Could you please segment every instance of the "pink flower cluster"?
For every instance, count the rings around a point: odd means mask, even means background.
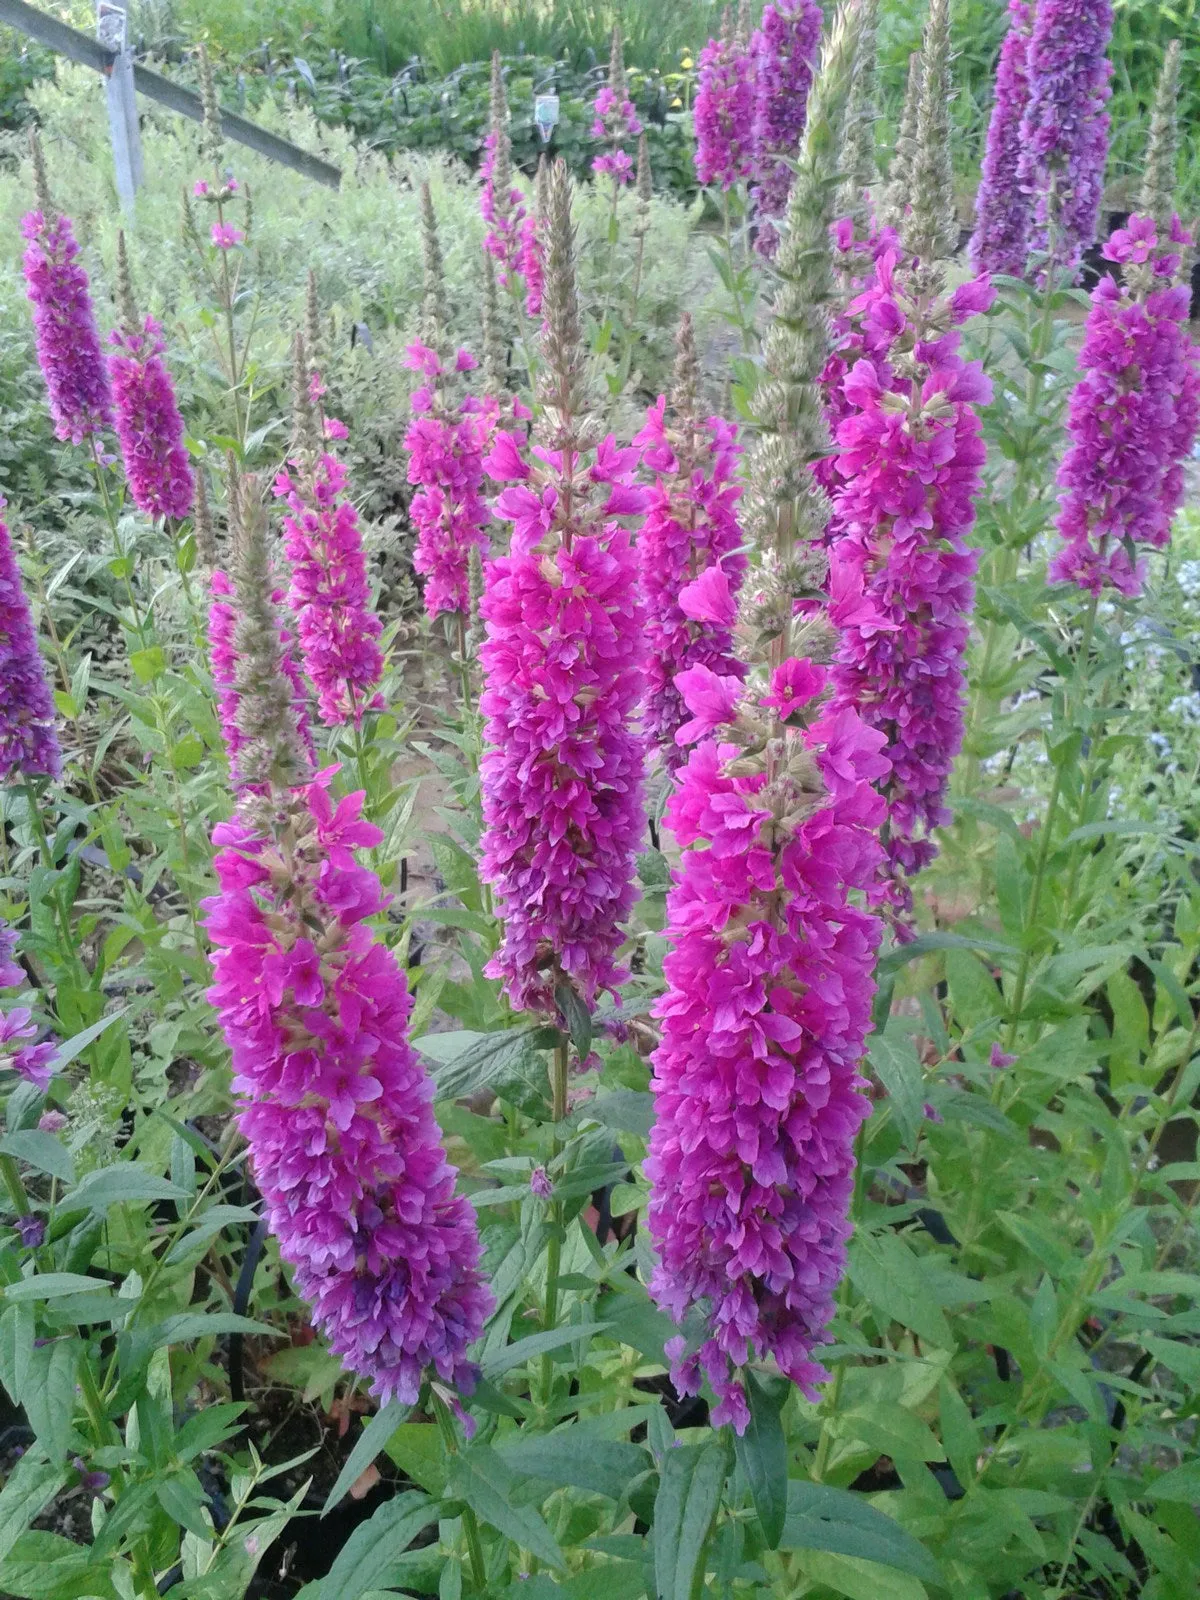
[[[633,859],[645,826],[641,802],[643,746],[630,724],[643,690],[644,629],[637,589],[637,565],[629,534],[615,519],[644,512],[648,496],[633,483],[639,452],[604,439],[592,460],[536,447],[526,461],[522,438],[501,431],[484,466],[493,479],[510,485],[495,500],[494,515],[513,524],[511,551],[487,564],[482,611],[487,633],[482,651],[486,751],[481,768],[484,832],[480,872],[495,891],[505,939],[487,972],[502,979],[514,1007],[556,1013],[555,986],[566,975],[587,1003],[625,977],[614,959],[633,898]]]
[[[701,185],[718,184],[724,192],[752,172],[754,165],[754,129],[756,106],[753,55],[730,38],[710,39],[701,51],[693,114],[696,145],[695,162],[697,177]]]
[[[183,439],[184,431],[171,377],[162,358],[165,348],[160,325],[148,315],[140,331],[114,330],[108,338],[115,351],[108,359],[117,433],[133,502],[149,517],[183,519],[192,512],[194,480]]]
[[[88,275],[78,260],[80,250],[69,218],[61,214],[49,221],[37,209],[24,216],[20,227],[28,245],[22,258],[28,297],[32,304],[38,361],[44,376],[57,438],[79,444],[111,423],[109,387],[90,298]]]
[[[649,740],[657,746],[672,773],[686,758],[676,738],[688,715],[675,675],[700,664],[721,675],[741,679],[745,671],[733,651],[734,598],[747,566],[736,508],[742,490],[734,479],[739,448],[736,427],[714,416],[697,425],[685,419],[678,428],[667,430],[665,396],[647,410],[646,426],[632,441],[642,452],[642,465],[654,480],[650,503],[638,540],[638,556],[648,644],[643,728]]]
[[[484,476],[483,465],[496,419],[496,405],[467,396],[455,401],[446,391],[451,374],[434,350],[419,342],[408,346],[407,366],[422,373],[424,381],[410,398],[414,416],[403,441],[409,454],[408,482],[419,487],[409,508],[417,536],[413,567],[426,578],[423,603],[430,618],[447,611],[467,616],[470,610],[468,563],[471,546],[487,552],[489,509],[480,492]],[[467,351],[459,350],[453,372],[473,371],[477,363]]]
[[[593,106],[592,138],[607,140],[613,147],[611,151],[594,159],[592,168],[595,173],[610,173],[618,185],[631,181],[634,173],[634,160],[622,146],[626,142],[636,140],[643,130],[632,101],[627,98],[620,98],[610,84],[601,87]]]
[[[916,308],[903,294],[896,278],[897,254],[889,250],[878,259],[873,286],[850,309],[862,319],[866,338],[890,343],[905,363],[884,362],[882,352],[856,362],[842,384],[842,399],[853,409],[837,426],[837,535],[831,557],[831,619],[842,632],[834,669],[835,704],[856,710],[868,725],[886,734],[892,770],[887,782],[889,895],[902,919],[912,905],[908,879],[937,854],[929,834],[948,819],[943,797],[963,735],[964,658],[974,600],[973,577],[978,554],[967,546],[985,453],[976,407],[990,399],[991,387],[980,366],[958,355],[958,325],[989,305],[994,293],[986,277],[968,281],[918,325]],[[934,338],[923,332],[933,324],[946,330]]]
[[[1009,29],[1002,44],[995,79],[994,98],[975,209],[976,225],[970,244],[970,259],[974,271],[1021,276],[1026,268],[1032,219],[1033,195],[1023,186],[1020,175],[1023,145],[1022,126],[1029,99],[1028,49],[1032,18],[1031,0],[1009,0]]]
[[[506,286],[510,272],[521,272],[524,243],[525,206],[523,192],[515,186],[509,188],[507,207],[497,207],[495,182],[496,148],[498,138],[502,136],[493,131],[486,135],[480,173],[482,184],[480,207],[482,218],[488,225],[483,246],[497,261],[497,281]]]
[[[346,494],[346,467],[332,454],[324,450],[311,460],[291,462],[276,478],[273,492],[287,503],[291,514],[283,516],[284,548],[292,569],[287,601],[296,621],[298,642],[304,667],[315,689],[321,718],[329,727],[353,720],[358,725],[365,711],[383,703],[375,691],[382,675],[383,661],[379,640],[383,628],[371,605],[366,559],[355,506]]]
[[[788,777],[730,776],[739,747],[706,737],[683,768],[665,818],[684,851],[668,901],[666,992],[655,1006],[663,1037],[652,1058],[656,1118],[645,1168],[651,1183],[649,1226],[661,1259],[650,1292],[678,1324],[699,1303],[704,1307],[703,1339],[695,1349],[671,1340],[672,1380],[682,1393],[697,1393],[706,1374],[719,1400],[711,1419],[743,1433],[750,1416],[739,1370],[751,1360],[772,1360],[810,1398],[827,1374],[813,1353],[828,1337],[834,1291],[844,1269],[856,1131],[869,1110],[857,1071],[869,1026],[879,922],[851,898],[872,884],[882,855],[875,836],[885,809],[871,782],[886,774],[885,738],[844,707],[825,711],[787,736],[819,769],[826,794],[816,797]],[[681,685],[702,729],[728,718],[742,686],[697,668]],[[793,658],[776,671],[767,705],[793,717],[824,688],[823,670]]]
[[[28,601],[7,524],[0,519],[0,783],[19,783],[22,778],[44,777],[57,778],[61,772],[62,760],[55,722],[55,710]]]
[[[29,1007],[15,1007],[0,1017],[0,1066],[15,1070],[21,1078],[45,1093],[56,1070],[59,1051],[58,1042],[52,1037],[36,1043],[39,1030]],[[26,981],[26,974],[15,958],[18,936],[16,930],[0,921],[0,989],[22,988]]]
[[[433,1087],[406,1037],[411,1002],[402,968],[366,924],[387,904],[376,875],[355,861],[354,850],[377,844],[382,834],[361,819],[362,794],[333,802],[328,771],[288,795],[276,836],[266,836],[237,818],[213,830],[220,892],[203,904],[213,949],[214,983],[208,994],[232,1053],[240,1127],[250,1147],[252,1170],[285,1261],[334,1353],[369,1382],[380,1402],[416,1403],[424,1379],[433,1373],[469,1392],[476,1375],[466,1355],[491,1309],[491,1297],[478,1272],[479,1244],[472,1206],[455,1192],[456,1170],[447,1162],[432,1110]]]
[[[768,4],[751,42],[756,97],[753,136],[756,184],[750,189],[756,216],[756,247],[763,256],[773,257],[778,243],[777,223],[786,209],[793,171],[789,163],[796,154],[806,121],[807,106],[822,29],[822,12],[817,0],[780,0],[779,5]]]
[[[545,276],[545,252],[540,230],[539,220],[535,214],[531,213],[524,218],[521,226],[519,268],[526,285],[526,313],[532,318],[541,316]]]
[[[210,577],[211,602],[208,617],[210,667],[217,696],[217,708],[222,737],[229,762],[232,786],[237,794],[253,786],[246,784],[239,770],[239,755],[247,742],[241,730],[239,716],[241,693],[238,687],[236,633],[238,617],[234,584],[223,570],[215,568]],[[293,689],[293,709],[296,728],[310,762],[315,768],[316,758],[308,712],[308,696],[301,672],[292,652],[292,634],[281,622],[279,633],[281,649],[280,664]],[[284,604],[284,591],[278,587],[271,594],[272,605],[278,610]]]
[[[1133,548],[1164,548],[1183,495],[1183,464],[1192,448],[1200,421],[1200,350],[1188,332],[1189,285],[1171,282],[1191,239],[1175,217],[1170,240],[1159,242],[1151,218],[1135,216],[1112,235],[1103,254],[1128,269],[1127,278],[1142,279],[1138,288],[1123,287],[1116,278],[1102,276],[1093,292],[1079,362],[1081,376],[1069,402],[1067,426],[1070,445],[1058,471],[1060,508],[1056,527],[1065,544],[1051,560],[1048,576],[1052,582],[1071,582],[1096,595],[1108,585],[1129,596],[1141,592],[1145,563],[1130,558]]]

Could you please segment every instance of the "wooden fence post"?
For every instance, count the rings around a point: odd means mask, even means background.
[[[134,207],[136,193],[144,178],[134,79],[132,50],[128,46],[126,9],[123,0],[97,0],[97,35],[100,42],[116,52],[106,75],[106,96],[118,194],[124,209],[131,212]]]

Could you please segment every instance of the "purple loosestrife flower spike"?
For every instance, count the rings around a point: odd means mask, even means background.
[[[1113,25],[1112,0],[1038,0],[1027,54],[1029,98],[1021,128],[1020,184],[1037,198],[1032,247],[1047,256],[1047,270],[1074,273],[1085,250],[1094,242],[1103,189],[1107,151],[1111,65],[1106,56]]]
[[[484,468],[506,487],[495,502],[494,515],[513,524],[511,553],[488,563],[481,609],[487,636],[481,651],[486,750],[481,768],[484,827],[481,874],[495,891],[505,939],[487,972],[501,978],[514,1006],[556,1014],[555,989],[565,978],[589,1006],[600,989],[614,989],[624,976],[614,961],[633,896],[633,860],[645,825],[641,799],[643,748],[630,723],[643,690],[644,635],[631,537],[618,519],[643,513],[648,496],[634,485],[638,451],[619,448],[588,410],[575,273],[575,244],[568,174],[560,161],[552,171],[546,232],[546,273],[536,449],[528,453],[520,434],[499,432]]]
[[[900,230],[910,198],[911,169],[915,156],[918,120],[923,80],[923,55],[916,50],[909,58],[906,89],[901,118],[887,176],[887,184],[881,218],[885,225]]]
[[[219,893],[203,904],[213,952],[214,984],[208,993],[231,1051],[240,1124],[269,1224],[316,1325],[347,1368],[364,1378],[379,1401],[414,1404],[427,1377],[470,1391],[477,1376],[465,1353],[480,1334],[493,1301],[478,1272],[479,1243],[473,1208],[455,1192],[456,1171],[446,1160],[432,1110],[433,1086],[406,1036],[412,1001],[398,961],[366,924],[388,904],[376,875],[356,862],[354,851],[379,843],[381,832],[361,819],[362,793],[334,802],[329,790],[332,768],[305,785],[274,791],[262,825],[250,809],[214,830]]]
[[[869,725],[886,734],[892,771],[887,781],[889,882],[886,887],[903,938],[912,901],[908,880],[937,854],[930,834],[949,818],[944,801],[950,773],[962,741],[965,655],[973,605],[976,552],[967,546],[985,454],[977,408],[990,398],[991,386],[978,363],[959,357],[957,325],[989,305],[994,294],[986,277],[968,281],[946,299],[938,293],[941,269],[921,264],[902,279],[897,251],[885,250],[876,262],[873,284],[850,308],[864,326],[870,355],[857,361],[843,380],[835,504],[837,535],[831,558],[831,619],[842,632],[834,667],[835,704],[856,710]]]
[[[521,271],[522,231],[525,218],[524,195],[512,182],[511,140],[508,130],[509,112],[499,51],[493,51],[491,62],[490,118],[481,167],[482,191],[480,201],[481,214],[487,225],[485,248],[496,261],[498,281],[506,286],[510,273]]]
[[[781,0],[778,5],[768,3],[751,44],[755,90],[754,145],[756,182],[751,190],[756,222],[756,247],[764,256],[773,256],[778,244],[777,220],[783,217],[793,176],[789,161],[795,156],[805,125],[808,98],[821,36],[822,12],[815,0]]]
[[[874,221],[871,193],[878,187],[880,177],[876,147],[876,125],[878,118],[878,22],[879,0],[860,0],[858,42],[855,53],[853,76],[846,108],[841,160],[842,181],[835,204],[838,215],[848,217],[860,238],[867,235]]]
[[[719,185],[724,192],[753,171],[755,99],[753,59],[746,45],[733,39],[727,10],[720,39],[710,39],[701,51],[693,113],[696,144],[695,163],[697,178],[702,185]]]
[[[233,585],[223,573],[214,573],[209,628],[211,663],[221,723],[235,789],[262,793],[273,783],[287,787],[307,780],[315,764],[307,712],[307,696],[292,656],[290,636],[282,625],[278,608],[280,595],[271,571],[267,541],[267,520],[257,479],[239,474],[231,459],[229,481]]]
[[[1021,276],[1026,267],[1032,218],[1032,197],[1019,180],[1022,149],[1021,130],[1029,96],[1027,60],[1032,11],[1030,0],[1009,0],[1009,28],[1000,52],[995,81],[994,99],[975,210],[976,224],[970,244],[970,259],[974,271]]]
[[[644,129],[629,97],[623,58],[622,38],[619,26],[613,26],[608,81],[600,90],[593,105],[592,138],[605,140],[612,146],[609,151],[594,159],[592,166],[595,174],[610,173],[617,187],[629,182],[634,176],[633,160],[623,145],[637,139]]]
[[[58,439],[78,445],[112,422],[109,387],[90,297],[88,275],[78,260],[80,252],[70,219],[54,210],[48,192],[39,144],[34,134],[31,138],[38,206],[22,218],[21,231],[28,243],[22,259],[28,298],[32,305],[37,356],[47,387],[50,409]]]
[[[736,507],[741,491],[735,480],[738,449],[736,427],[718,417],[700,418],[698,396],[699,369],[691,318],[686,312],[681,322],[670,420],[664,397],[648,409],[646,426],[632,441],[642,452],[643,472],[653,480],[652,500],[638,539],[638,556],[649,646],[643,728],[672,773],[687,759],[675,736],[690,716],[675,682],[677,674],[700,664],[719,674],[741,678],[745,670],[733,652],[732,628],[736,613],[735,597],[746,568]],[[721,600],[716,615],[693,616],[689,585],[701,585],[705,599],[714,588]]]
[[[1162,548],[1169,542],[1171,523],[1183,495],[1182,467],[1196,438],[1200,392],[1200,349],[1188,335],[1189,285],[1172,282],[1190,238],[1174,218],[1173,236],[1160,242],[1152,219],[1136,215],[1106,243],[1104,257],[1123,266],[1125,283],[1104,275],[1093,291],[1079,362],[1081,376],[1068,404],[1067,429],[1070,444],[1058,472],[1060,510],[1055,526],[1064,543],[1049,565],[1050,582],[1071,582],[1096,595],[1109,586],[1129,596],[1141,592],[1145,562],[1131,559],[1130,550]]]
[[[113,350],[108,359],[116,426],[132,500],[148,517],[183,519],[191,513],[194,496],[194,479],[183,439],[184,431],[171,377],[162,358],[165,348],[161,327],[151,316],[139,320],[132,303],[124,236],[122,231],[118,236],[119,279],[122,287],[122,326],[108,335]]]
[[[0,1066],[15,1070],[20,1077],[43,1093],[47,1090],[57,1070],[60,1051],[59,1043],[52,1035],[38,1042],[39,1027],[29,1007],[17,1006],[0,1017]]]
[[[814,1354],[827,1339],[836,1286],[844,1270],[856,1131],[869,1110],[858,1071],[869,1026],[880,922],[854,902],[877,873],[881,852],[875,836],[885,808],[870,784],[887,770],[878,750],[885,740],[845,708],[820,715],[806,728],[793,720],[824,687],[823,670],[792,657],[773,674],[771,698],[738,709],[739,683],[696,669],[679,679],[701,732],[729,723],[731,737],[706,737],[693,751],[667,807],[666,822],[684,850],[667,906],[666,992],[655,1006],[663,1037],[652,1058],[656,1117],[645,1167],[651,1186],[648,1224],[661,1261],[649,1289],[678,1324],[698,1305],[705,1311],[698,1346],[677,1337],[667,1345],[673,1383],[683,1393],[698,1393],[706,1375],[718,1399],[711,1420],[743,1432],[750,1418],[741,1371],[751,1360],[772,1360],[811,1399],[827,1374]],[[776,755],[774,771],[740,750],[769,733]]]
[[[39,648],[33,618],[7,524],[0,519],[0,783],[20,782],[21,778],[60,777],[62,763],[52,696]],[[0,511],[6,504],[0,496]]]
[[[383,705],[377,690],[384,666],[379,641],[383,628],[372,606],[363,541],[355,506],[346,493],[347,469],[330,450],[301,437],[298,451],[276,478],[273,493],[289,507],[283,519],[283,545],[292,570],[287,602],[296,620],[297,638],[304,667],[317,694],[320,716],[328,727],[361,720],[365,711]],[[301,335],[297,335],[297,394],[313,390]],[[312,428],[302,402],[297,408],[297,431]]]

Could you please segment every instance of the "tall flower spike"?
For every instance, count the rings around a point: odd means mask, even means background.
[[[215,79],[206,45],[202,42],[197,49],[202,109],[202,152],[215,169],[220,169],[224,155],[224,140],[220,107]]]
[[[923,59],[920,50],[910,55],[902,113],[887,177],[886,195],[882,218],[885,224],[897,229],[902,225],[910,197],[911,173],[915,155],[923,76]]]
[[[201,562],[209,568],[217,568],[220,563],[215,524],[208,496],[206,473],[203,468],[198,468],[195,475],[195,503],[193,511],[193,528],[197,554]]]
[[[292,570],[287,600],[295,620],[303,665],[317,693],[319,712],[328,727],[361,720],[366,710],[380,707],[382,700],[377,691],[384,667],[379,641],[383,628],[372,604],[366,557],[356,508],[347,493],[347,469],[319,438],[311,406],[302,404],[294,424],[296,444],[291,459],[274,481],[274,494],[289,507],[283,519],[283,546]],[[297,373],[310,375],[301,335],[297,335]],[[306,398],[312,392],[308,383],[298,381],[297,394]]]
[[[949,0],[931,0],[922,46],[921,94],[918,106],[916,141],[907,177],[912,200],[901,230],[904,247],[923,263],[947,259],[957,247],[959,230],[955,202],[954,176],[950,146],[949,106],[952,93],[950,70],[950,21]]]
[[[30,135],[39,208],[24,215],[20,229],[28,244],[22,259],[28,298],[32,305],[37,356],[45,381],[57,438],[78,445],[111,423],[111,402],[107,376],[92,307],[88,275],[78,260],[80,252],[69,217],[46,207],[50,202],[37,134]]]
[[[754,141],[756,179],[751,191],[756,222],[755,245],[761,254],[773,257],[779,240],[777,222],[786,210],[792,175],[791,164],[805,127],[808,98],[821,36],[822,12],[815,0],[780,0],[779,5],[767,4],[753,40],[755,98]]]
[[[1103,190],[1108,138],[1111,65],[1106,54],[1113,26],[1113,0],[1038,0],[1028,50],[1029,99],[1021,128],[1020,184],[1037,197],[1032,247],[1045,256],[1045,272],[1064,270],[1073,275],[1085,250],[1094,242]]]
[[[309,361],[317,368],[321,369],[325,350],[325,340],[321,322],[319,298],[315,271],[310,267],[307,273],[306,284],[304,328],[305,345]]]
[[[317,411],[313,396],[313,370],[303,333],[298,330],[293,335],[292,383],[292,413],[293,431],[291,445],[294,454],[314,453],[320,446],[321,434]]]
[[[481,215],[488,225],[484,247],[495,260],[500,284],[507,285],[509,273],[521,271],[521,233],[525,212],[523,193],[512,182],[511,140],[508,129],[509,114],[500,53],[494,50],[491,62],[489,131],[485,139],[481,169],[482,189],[480,203]]]
[[[1179,134],[1178,115],[1178,96],[1181,54],[1180,40],[1175,39],[1168,45],[1159,79],[1151,118],[1143,181],[1135,210],[1153,221],[1158,239],[1166,241],[1175,209],[1176,167]]]
[[[648,645],[643,729],[672,774],[687,758],[676,737],[690,716],[677,685],[678,674],[699,667],[740,681],[746,670],[734,655],[732,634],[737,594],[746,566],[736,508],[741,491],[736,482],[737,428],[718,417],[701,418],[699,402],[699,370],[692,320],[685,312],[677,335],[677,356],[669,416],[665,396],[647,410],[646,425],[632,443],[641,448],[644,474],[653,480],[652,500],[637,541]]]
[[[6,522],[0,519],[0,783],[9,784],[25,778],[43,777],[56,778],[61,774],[61,753],[56,729],[54,705],[17,559]],[[0,497],[0,511],[5,502]]]
[[[630,725],[642,690],[643,630],[637,591],[636,562],[628,531],[615,519],[643,512],[647,496],[634,486],[637,450],[620,450],[589,413],[575,276],[575,244],[569,178],[561,160],[550,177],[536,453],[528,460],[522,436],[501,432],[485,465],[492,477],[510,483],[493,505],[496,517],[513,522],[511,552],[488,563],[481,611],[487,628],[482,652],[486,752],[481,767],[484,830],[480,873],[494,888],[505,937],[488,973],[501,979],[514,1006],[559,1015],[559,985],[569,983],[589,1007],[600,990],[614,989],[624,976],[614,960],[633,898],[633,859],[645,826],[641,807],[642,741]]]
[[[866,239],[875,218],[870,194],[878,185],[880,176],[876,151],[876,125],[878,118],[878,22],[879,0],[860,0],[859,35],[852,82],[846,110],[841,165],[843,176],[836,203],[837,216],[851,219],[855,237]]]
[[[1176,282],[1180,251],[1192,242],[1175,217],[1170,235],[1160,241],[1152,219],[1136,215],[1105,244],[1104,257],[1123,268],[1125,283],[1104,274],[1094,288],[1078,364],[1082,374],[1068,404],[1067,429],[1070,444],[1058,471],[1059,509],[1056,528],[1064,543],[1049,565],[1051,582],[1071,582],[1094,594],[1111,587],[1128,596],[1141,592],[1145,564],[1134,552],[1166,547],[1183,492],[1183,465],[1194,444],[1200,412],[1200,351],[1188,332],[1190,285]]]
[[[643,132],[639,135],[635,189],[637,208],[633,230],[636,236],[643,237],[649,231],[653,193],[653,178],[649,155],[647,135]]]
[[[763,372],[754,395],[759,434],[749,454],[744,523],[761,554],[765,573],[756,615],[751,620],[762,644],[771,645],[776,661],[787,655],[795,598],[820,592],[827,560],[821,543],[829,517],[829,502],[810,469],[828,452],[830,440],[818,380],[829,356],[829,308],[837,294],[830,233],[836,199],[840,139],[853,71],[859,11],[843,7],[837,14],[827,42],[797,160],[783,236],[776,260],[778,286],[763,347]]]
[[[506,391],[507,383],[505,346],[501,331],[496,286],[496,271],[493,257],[485,251],[484,258],[481,342],[482,346],[482,372],[487,392],[498,400]]]
[[[367,924],[388,905],[377,876],[355,860],[355,850],[379,843],[382,832],[361,820],[362,792],[334,802],[328,769],[310,783],[272,792],[269,805],[249,807],[214,831],[219,893],[203,904],[213,953],[214,983],[208,992],[232,1055],[239,1124],[269,1224],[316,1326],[348,1369],[364,1379],[381,1403],[416,1404],[425,1381],[439,1379],[469,1393],[478,1375],[466,1355],[493,1306],[479,1272],[479,1240],[473,1207],[456,1192],[456,1170],[447,1162],[432,1108],[434,1089],[407,1037],[412,1004],[402,967]]]
[[[970,260],[975,271],[1021,276],[1026,266],[1032,217],[1032,197],[1020,184],[1021,130],[1029,95],[1028,47],[1032,16],[1031,0],[1009,0],[1009,27],[1000,52],[995,81],[994,99],[975,210],[976,223],[970,244]]]
[[[443,330],[443,300],[445,285],[444,260],[439,239],[436,214],[428,181],[423,181],[420,186],[422,265],[422,295],[419,332],[422,342],[434,349],[440,348]]]
[[[277,592],[270,566],[267,516],[257,478],[238,473],[231,460],[229,490],[234,606],[231,659],[221,656],[220,624],[215,630],[210,612],[210,636],[214,649],[213,670],[220,692],[236,696],[225,710],[224,725],[236,785],[248,789],[286,788],[308,780],[313,764],[302,690],[290,660],[290,647],[277,610]],[[214,603],[229,593],[229,585],[214,583]]]
[[[160,324],[149,315],[140,319],[135,305],[123,230],[118,233],[118,297],[123,325],[110,333],[108,366],[117,434],[133,503],[148,517],[181,520],[191,514],[194,497],[194,480],[172,379],[163,359],[166,347]]]
[[[634,173],[633,161],[623,145],[641,134],[642,126],[629,95],[624,65],[622,37],[619,26],[613,25],[608,80],[599,92],[593,106],[592,138],[605,140],[611,147],[609,151],[593,160],[593,172],[611,174],[616,188],[630,181]]]
[[[720,38],[708,40],[700,54],[693,117],[696,145],[694,158],[697,177],[702,185],[716,184],[726,191],[753,171],[755,100],[753,59],[744,42],[737,42],[732,36],[727,9]]]

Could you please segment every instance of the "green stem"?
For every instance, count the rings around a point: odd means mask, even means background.
[[[130,610],[133,629],[141,649],[148,648],[148,638],[145,619],[138,604],[132,582],[131,559],[121,537],[119,522],[119,508],[114,504],[94,440],[91,463],[99,494],[114,546],[123,569],[123,580]]]
[[[476,1515],[472,1508],[464,1505],[462,1516],[463,1527],[474,1585],[481,1595],[486,1594],[487,1582],[487,1573]],[[445,1401],[435,1391],[433,1395],[435,1412],[446,1452],[452,1457],[459,1456],[459,1446],[453,1418]]]
[[[20,1179],[16,1162],[11,1156],[3,1155],[0,1159],[0,1176],[18,1217],[29,1214],[31,1205]]]
[[[548,1332],[555,1327],[557,1315],[558,1278],[560,1272],[564,1214],[563,1203],[555,1198],[550,1209],[550,1235],[547,1247],[546,1287],[543,1314],[543,1329]],[[555,1048],[551,1066],[552,1120],[555,1129],[552,1138],[552,1160],[562,1153],[562,1141],[558,1130],[566,1116],[569,1052],[569,1044],[565,1042]],[[547,1351],[541,1358],[541,1389],[543,1406],[549,1411],[553,1387],[553,1354]]]

